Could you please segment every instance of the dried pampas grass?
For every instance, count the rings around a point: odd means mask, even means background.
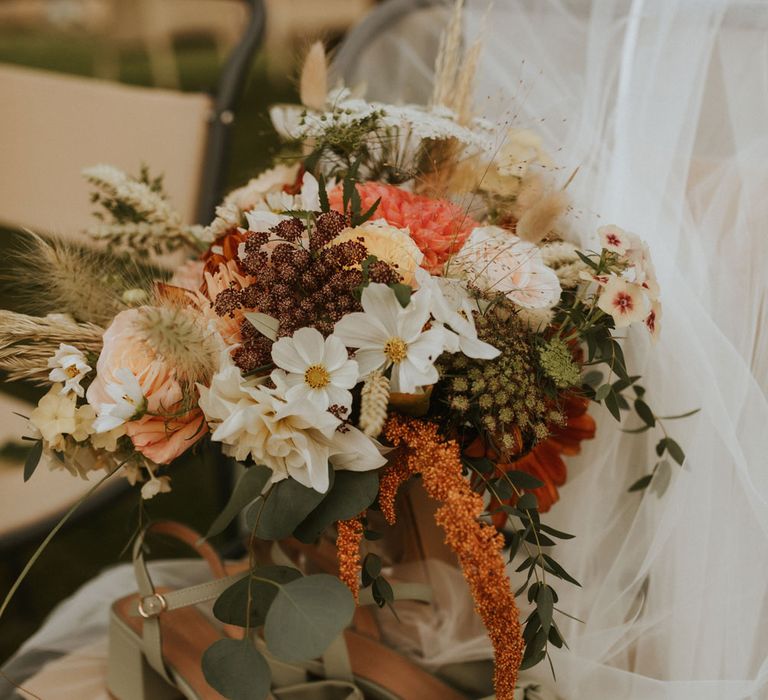
[[[323,110],[328,92],[328,72],[326,55],[322,41],[316,41],[311,46],[306,56],[300,76],[299,92],[301,103],[307,107],[317,110]]]
[[[53,314],[43,317],[36,317],[0,309],[0,370],[6,372],[8,380],[26,380],[41,384],[48,383],[48,361],[57,351],[61,343],[73,345],[82,351],[98,354],[102,347],[103,328],[92,323],[79,323],[70,317],[62,314]]]

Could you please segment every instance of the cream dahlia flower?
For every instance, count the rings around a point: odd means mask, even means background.
[[[222,369],[214,376],[209,388],[201,385],[199,402],[212,431],[212,439],[221,442],[225,453],[240,461],[249,458],[272,469],[272,482],[291,477],[304,485],[324,493],[329,487],[328,463],[336,468],[363,471],[379,468],[387,462],[376,443],[354,427],[343,424],[337,417],[326,411],[318,409],[309,402],[290,403],[284,398],[288,388],[284,373],[278,370],[271,375],[276,387],[271,388],[256,380],[245,380],[227,355],[222,358]]]

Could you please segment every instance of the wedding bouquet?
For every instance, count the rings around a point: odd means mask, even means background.
[[[555,578],[575,584],[550,549],[569,535],[546,525],[539,516],[553,505],[566,478],[566,462],[596,430],[587,406],[601,402],[615,418],[634,408],[643,431],[660,426],[641,386],[624,361],[625,328],[638,324],[656,338],[662,311],[649,248],[635,235],[610,224],[597,229],[593,246],[582,250],[567,239],[568,177],[559,173],[534,132],[511,127],[502,132],[472,113],[470,99],[477,46],[460,55],[455,20],[442,43],[433,99],[427,108],[370,103],[344,87],[327,90],[323,48],[313,46],[302,73],[300,106],[276,106],[271,118],[287,146],[275,166],[227,196],[209,227],[185,226],[163,194],[161,181],[100,166],[87,171],[101,219],[92,232],[102,250],[84,252],[64,243],[33,238],[22,262],[44,273],[45,287],[37,297],[47,315],[1,314],[0,363],[12,379],[31,379],[51,386],[28,419],[35,444],[27,464],[27,478],[41,457],[80,476],[99,469],[124,475],[148,499],[171,489],[175,459],[190,450],[219,452],[244,467],[230,500],[207,534],[216,536],[243,512],[253,546],[247,573],[220,595],[213,614],[265,641],[219,640],[202,657],[206,681],[226,697],[267,697],[272,659],[292,664],[318,658],[352,621],[356,600],[391,606],[397,595],[375,543],[399,517],[398,490],[416,478],[437,506],[434,516],[462,572],[494,649],[496,697],[512,698],[520,669],[535,665],[565,643],[557,627]],[[259,555],[255,542],[290,539],[308,547],[323,537],[336,543],[337,571],[309,575]],[[654,471],[683,460],[681,447],[663,432]],[[188,260],[163,271],[160,255],[182,249]],[[523,618],[515,601],[527,591]],[[653,471],[630,488],[647,487]]]

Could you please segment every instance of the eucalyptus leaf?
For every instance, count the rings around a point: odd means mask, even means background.
[[[355,603],[350,591],[337,577],[326,574],[318,574],[304,577],[281,586],[267,614],[264,630],[264,636],[270,652],[283,661],[294,662],[310,660],[319,657],[335,639],[351,622],[355,607]]]
[[[621,410],[619,400],[619,396],[611,389],[605,398],[604,404],[614,418],[618,421],[621,419]]]
[[[506,473],[507,478],[517,487],[523,489],[535,489],[544,485],[542,481],[538,479],[529,473],[517,470],[513,470]]]
[[[208,684],[228,700],[263,700],[268,697],[271,681],[271,674],[266,661],[249,640],[221,639],[209,647],[204,653],[202,659],[202,670]]]
[[[295,530],[294,535],[303,542],[308,543],[314,542],[331,523],[338,521],[353,518],[366,509],[372,504],[378,493],[379,480],[377,471],[354,472],[343,470],[335,473],[334,482],[327,495],[312,512],[311,511]]]
[[[654,427],[656,423],[656,419],[650,407],[642,399],[638,398],[634,401],[634,408],[638,415],[648,427]]]
[[[595,393],[595,399],[598,403],[604,400],[612,390],[612,386],[609,384],[604,384],[598,388]]]
[[[648,487],[652,480],[654,474],[647,474],[642,477],[635,482],[629,487],[628,492],[634,492],[641,491]]]
[[[666,438],[666,448],[670,456],[680,465],[684,464],[685,458],[685,454],[683,450],[677,442],[671,438]]]
[[[42,440],[38,440],[31,448],[26,458],[23,473],[23,479],[25,483],[30,479],[37,467],[41,459],[43,450],[43,444]]]
[[[210,538],[222,532],[242,510],[260,496],[272,473],[270,469],[262,465],[257,465],[247,469],[238,481],[228,502],[223,510],[215,520],[209,529],[206,538]]]
[[[536,606],[542,627],[548,635],[552,620],[554,605],[554,599],[552,589],[546,585],[541,585],[538,590],[536,597]]]
[[[257,537],[267,540],[276,540],[283,539],[291,535],[296,526],[304,520],[309,513],[319,505],[327,496],[309,487],[304,486],[294,479],[288,478],[275,483],[266,495],[252,506],[246,516],[247,523],[250,529],[255,529]]]
[[[664,459],[657,464],[654,470],[654,477],[651,489],[658,497],[662,497],[668,488],[672,477],[672,471],[671,466],[668,460]]]
[[[264,624],[268,610],[277,594],[278,587],[268,581],[284,584],[302,577],[301,572],[290,567],[271,565],[257,568],[225,590],[214,603],[213,612],[216,618],[224,623],[244,627],[258,627]]]

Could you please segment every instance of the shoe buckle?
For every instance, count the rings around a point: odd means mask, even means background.
[[[160,594],[155,593],[139,600],[138,605],[138,612],[141,617],[145,619],[148,619],[159,615],[167,609],[167,600]]]

